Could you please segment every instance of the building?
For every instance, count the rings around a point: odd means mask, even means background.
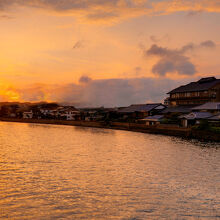
[[[173,90],[168,93],[170,97],[169,98],[169,102],[170,106],[189,105],[200,105],[209,102],[220,102],[220,79],[216,79],[215,77],[206,77],[208,78],[203,78],[199,80],[196,82],[192,82],[186,85],[181,86]]]
[[[207,103],[206,103],[202,105],[200,105],[191,109],[194,111],[209,112],[216,114],[220,112],[220,102],[209,102]]]
[[[154,115],[159,113],[166,108],[166,106],[160,103],[155,103],[151,104],[137,104],[131,105],[127,107],[123,108],[118,111],[118,114],[122,115],[124,118],[133,119],[140,119],[144,118],[148,116]]]
[[[23,112],[23,118],[26,119],[32,119],[33,117],[33,112],[31,111],[27,111],[29,112]]]
[[[178,118],[180,118],[182,123],[181,123],[183,127],[187,127],[192,126],[196,124],[199,124],[201,120],[206,120],[204,119],[209,120],[207,119],[214,116],[209,112],[192,112],[186,115],[183,115]]]
[[[159,125],[164,118],[164,116],[162,115],[156,115],[152,116],[149,116],[145,118],[140,120],[140,121],[145,123],[146,125],[150,126]]]
[[[219,127],[220,127],[220,113],[218,114],[217,114],[209,118],[208,117],[208,122],[214,126]]]
[[[57,117],[65,120],[80,120],[81,116],[80,118],[80,111],[73,106],[66,106],[64,107],[59,107],[61,108],[57,110]]]

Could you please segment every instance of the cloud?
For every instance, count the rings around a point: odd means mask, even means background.
[[[149,49],[144,52],[146,57],[147,56],[155,56],[159,58],[159,59],[155,65],[153,66],[152,71],[155,74],[161,76],[165,76],[169,73],[176,73],[180,75],[194,75],[197,71],[195,65],[191,62],[189,57],[187,55],[188,52],[198,49],[203,48],[214,48],[217,46],[216,45],[213,41],[209,40],[210,41],[205,41],[201,43],[198,45],[191,43],[188,44],[179,49],[170,49],[158,46],[157,44],[153,44],[150,49]]]
[[[73,83],[61,85],[56,85],[36,84],[28,86],[24,88],[10,89],[7,90],[8,94],[18,97],[20,101],[53,101],[63,103],[71,103],[78,107],[92,107],[103,106],[107,107],[122,106],[127,106],[131,104],[158,102],[162,102],[165,97],[167,92],[179,85],[186,82],[175,80],[168,79],[144,78],[132,78],[130,79],[116,79],[94,80],[89,80],[89,83],[83,83],[77,84]],[[86,77],[81,77],[81,81],[86,79]],[[10,97],[6,96],[5,99]]]
[[[81,76],[79,80],[79,83],[88,83],[92,81],[92,79],[90,77],[86,76]]]
[[[117,13],[113,12],[108,12],[96,11],[98,12],[91,13],[87,15],[87,18],[90,20],[95,20],[93,21],[102,20],[107,20],[111,19],[110,20],[118,17],[119,15]]]
[[[195,16],[200,14],[204,12],[203,10],[200,10],[196,11],[189,11],[187,14],[187,16]]]
[[[163,41],[170,41],[170,36],[167,34],[162,37],[160,38],[156,37],[158,36],[152,35],[150,36],[150,40],[155,43],[157,43]]]
[[[179,12],[186,12],[189,14],[193,14],[197,13],[201,11],[206,12],[220,12],[220,5],[219,0],[153,0],[27,0],[0,0],[0,10],[6,10],[10,7],[21,6],[33,7],[56,12],[56,13],[65,14],[76,16],[91,21],[112,21],[134,17],[144,15],[148,15],[152,16],[157,15],[164,15]]]
[[[200,46],[204,47],[215,48],[216,46],[216,45],[213,41],[209,40],[207,41],[205,41],[200,44]]]
[[[77,49],[85,47],[84,46],[84,42],[79,40],[80,41],[78,41],[73,45],[73,49]]]

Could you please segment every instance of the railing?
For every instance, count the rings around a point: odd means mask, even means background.
[[[169,99],[169,101],[182,100],[198,99],[212,99],[216,97],[206,96],[192,96],[190,97],[177,97],[173,98],[175,97]]]

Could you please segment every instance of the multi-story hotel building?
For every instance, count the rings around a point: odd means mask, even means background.
[[[170,95],[169,99],[169,105],[171,106],[186,105],[198,105],[203,104],[209,102],[220,102],[220,79],[216,79],[215,77],[206,77],[208,78],[203,78],[199,80],[196,82],[192,82],[186,85],[181,86],[173,90],[168,93],[166,93]]]

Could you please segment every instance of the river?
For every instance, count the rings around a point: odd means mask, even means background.
[[[57,125],[44,125],[0,122],[0,219],[124,219],[132,220],[147,219],[220,219],[220,144],[214,143],[203,143],[195,140],[189,141],[173,137],[125,131],[94,128],[76,127]]]

